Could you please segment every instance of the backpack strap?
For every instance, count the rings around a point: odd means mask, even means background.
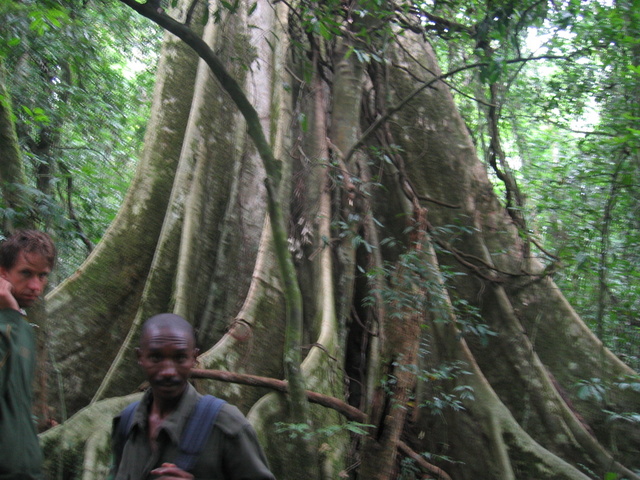
[[[203,450],[221,408],[226,402],[223,400],[210,395],[205,395],[200,399],[183,430],[179,444],[180,454],[174,463],[181,469],[188,471],[192,469]]]
[[[120,415],[120,419],[118,424],[115,449],[117,466],[120,463],[127,438],[131,429],[134,415],[134,413],[140,402],[139,401],[135,401],[123,409]]]
[[[209,395],[205,395],[198,401],[183,430],[179,444],[180,453],[175,463],[180,468],[186,471],[192,469],[203,450],[221,408],[226,402],[216,397]],[[140,402],[136,401],[130,404],[122,410],[117,430],[116,443],[114,447],[116,456],[116,466],[120,463],[126,441],[132,426],[135,411]]]

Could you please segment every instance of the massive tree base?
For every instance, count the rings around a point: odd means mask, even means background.
[[[374,479],[408,478],[497,479],[640,479],[640,431],[623,416],[640,406],[640,394],[628,386],[634,373],[605,348],[568,305],[495,193],[439,69],[432,48],[419,36],[407,32],[386,46],[387,63],[360,64],[347,39],[323,46],[308,45],[310,56],[301,55],[298,19],[283,2],[257,2],[240,2],[239,11],[208,22],[199,34],[246,89],[283,170],[278,200],[288,208],[290,253],[295,261],[304,304],[303,373],[307,390],[334,399],[334,408],[313,404],[305,426],[293,422],[287,394],[273,391],[268,383],[257,386],[198,378],[198,387],[238,405],[255,425],[277,478]],[[76,412],[67,422],[43,434],[49,478],[103,478],[108,461],[110,419],[143,381],[132,358],[141,322],[152,314],[170,310],[188,318],[197,328],[201,367],[282,380],[285,376],[286,300],[265,203],[264,167],[246,134],[246,123],[204,64],[175,37],[167,35],[159,68],[153,113],[139,170],[123,209],[96,250],[76,274],[49,295],[48,345],[63,388],[63,402],[51,400],[58,411]],[[607,388],[604,405],[577,397],[575,385],[596,378]],[[298,444],[311,444],[316,463],[296,461]],[[174,16],[184,19],[189,2],[182,2]],[[403,102],[404,106],[383,122],[388,111]]]

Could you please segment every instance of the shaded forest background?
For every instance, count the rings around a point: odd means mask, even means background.
[[[481,6],[466,2],[413,5],[423,35],[431,42],[468,131],[503,205],[534,257],[540,261],[581,317],[615,354],[636,370],[640,367],[638,246],[640,242],[638,118],[639,78],[638,11],[632,3],[570,2],[540,8],[541,2],[519,7],[509,2],[490,2]],[[71,2],[9,2],[0,7],[3,25],[0,78],[3,126],[15,125],[20,152],[2,152],[2,231],[29,224],[52,231],[62,252],[53,285],[73,274],[97,244],[121,206],[142,149],[162,31],[116,2],[89,2],[82,5]],[[608,408],[608,379],[593,376],[568,386],[572,396],[600,410]],[[475,335],[481,345],[495,335],[492,327],[483,323],[476,306],[459,298],[456,307],[471,321],[458,323],[464,335]],[[315,10],[317,16],[306,26],[329,43],[338,36],[328,8]],[[355,49],[349,54],[371,68],[384,60],[369,51]],[[638,413],[609,412],[610,420],[638,424]],[[461,408],[455,397],[440,397],[430,408]],[[470,233],[447,224],[439,233],[454,238]],[[222,2],[211,13],[233,16],[234,5]],[[299,252],[301,237],[290,236],[291,252]],[[621,388],[640,390],[637,380],[629,379]],[[354,237],[366,252],[373,248],[364,237]],[[393,237],[379,243],[393,246]],[[64,412],[56,412],[57,420],[64,420]],[[333,225],[337,232],[349,225]],[[372,15],[385,15],[382,7]],[[4,139],[0,148],[12,144]]]
[[[502,177],[509,174],[516,182],[523,205],[510,205],[521,212],[536,242],[548,253],[555,280],[573,306],[603,341],[635,370],[640,366],[639,316],[640,306],[640,202],[638,136],[638,38],[620,26],[638,24],[632,2],[617,2],[615,7],[602,2],[581,2],[553,17],[535,19],[525,33],[524,53],[532,57],[507,73],[501,54],[509,37],[506,22],[498,16],[487,40],[497,44],[490,65],[465,69],[448,79],[463,116],[497,188],[505,193],[505,204],[514,202]],[[53,284],[73,273],[98,242],[120,206],[134,172],[144,136],[162,30],[114,2],[94,2],[82,9],[72,2],[9,2],[2,5],[3,29],[1,39],[3,101],[12,104],[24,162],[24,184],[11,184],[3,176],[3,195],[0,207],[5,235],[11,225],[30,223],[53,230],[62,253]],[[488,94],[478,91],[477,80],[486,83],[500,73],[506,74],[505,85],[499,92],[499,124],[503,150],[501,159],[489,158]],[[478,53],[448,31],[435,31],[430,36],[445,72],[473,62],[473,56]],[[471,18],[482,11],[460,3],[461,15]],[[26,203],[11,204],[12,195],[24,195],[33,201]],[[509,3],[494,7],[505,15]]]

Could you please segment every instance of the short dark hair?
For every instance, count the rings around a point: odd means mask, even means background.
[[[56,260],[56,248],[50,236],[42,231],[34,230],[17,230],[0,244],[0,267],[8,270],[14,267],[19,257],[20,253],[36,253],[42,255],[47,261],[50,267],[53,268]]]
[[[173,328],[183,332],[189,337],[195,348],[196,340],[194,330],[191,324],[181,316],[171,313],[163,313],[152,316],[142,324],[140,339],[141,347],[145,336],[147,334],[153,329],[162,328]]]

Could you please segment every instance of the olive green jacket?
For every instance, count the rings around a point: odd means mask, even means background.
[[[133,415],[132,424],[123,449],[119,447],[120,437],[118,428],[120,416],[114,417],[112,437],[113,452],[122,451],[122,458],[117,458],[117,452],[114,456],[109,478],[117,480],[143,480],[154,477],[149,475],[152,469],[160,467],[163,462],[173,463],[178,455],[178,443],[189,416],[201,396],[193,386],[189,385],[178,405],[177,409],[164,420],[157,437],[157,450],[153,450],[149,439],[148,428],[148,414],[152,399],[151,390],[147,391]],[[244,416],[235,406],[225,403],[219,412],[204,450],[191,472],[197,480],[275,480],[269,469],[265,456],[258,442],[254,429]]]
[[[3,308],[0,312],[0,480],[13,480],[42,479],[42,453],[37,436],[37,432],[32,413],[33,389],[33,382],[36,362],[35,355],[36,346],[33,328],[19,311]]]

